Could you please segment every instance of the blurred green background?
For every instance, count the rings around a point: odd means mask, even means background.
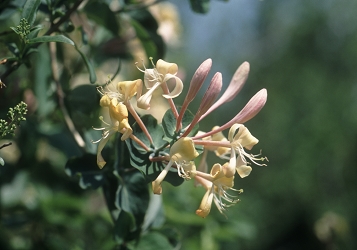
[[[181,25],[179,44],[169,45],[164,60],[176,62],[188,82],[200,63],[212,57],[213,65],[210,76],[218,71],[223,73],[224,89],[239,65],[246,60],[251,64],[251,70],[247,83],[236,99],[215,111],[200,124],[200,130],[208,131],[215,125],[221,125],[230,120],[258,90],[265,87],[268,91],[268,103],[257,116],[246,124],[252,134],[261,141],[252,149],[253,154],[261,152],[270,159],[267,167],[254,166],[250,177],[243,179],[235,178],[235,187],[244,189],[244,193],[240,196],[241,202],[228,209],[225,219],[213,205],[210,216],[204,219],[194,215],[204,193],[203,188],[194,188],[192,182],[186,182],[178,188],[164,183],[163,201],[166,218],[164,227],[175,228],[181,238],[181,249],[238,249],[257,250],[324,249],[328,250],[357,249],[357,214],[357,181],[357,167],[355,161],[357,157],[357,68],[357,1],[349,0],[334,1],[300,0],[253,0],[211,1],[209,12],[204,15],[193,13],[186,1],[169,1],[177,7]],[[1,170],[2,225],[0,229],[0,249],[113,249],[115,244],[112,240],[112,226],[100,190],[83,190],[77,185],[78,179],[66,176],[64,169],[67,158],[82,153],[75,150],[74,141],[65,132],[65,126],[54,125],[44,119],[38,128],[30,116],[19,137],[22,143],[17,145],[22,153],[18,162],[12,164],[10,159]],[[199,97],[197,102],[190,106],[190,110],[195,111],[199,105]],[[61,119],[57,112],[53,111],[52,120]],[[47,74],[38,68],[30,74]],[[42,107],[43,114],[50,112],[50,107]],[[40,61],[45,64],[48,59],[45,55]],[[16,96],[16,89],[11,89],[12,95]],[[177,99],[177,104],[182,102],[183,96]],[[216,159],[211,156],[210,163]]]
[[[250,176],[244,179],[235,179],[235,187],[244,189],[240,203],[228,210],[226,219],[214,209],[210,216],[203,221],[190,213],[197,205],[197,190],[187,191],[191,184],[185,183],[178,195],[175,187],[163,196],[169,222],[173,225],[182,224],[180,230],[184,235],[184,249],[356,249],[357,190],[357,166],[355,162],[357,155],[357,104],[356,100],[357,88],[357,1],[315,1],[273,0],[257,1],[244,0],[227,2],[213,1],[210,12],[204,16],[191,13],[183,3],[180,8],[183,27],[183,47],[180,54],[173,52],[168,56],[182,63],[190,77],[196,66],[208,56],[214,61],[212,71],[223,72],[223,83],[227,86],[236,68],[244,61],[250,62],[251,70],[247,83],[236,99],[213,113],[200,125],[202,130],[210,130],[213,124],[221,125],[235,115],[245,104],[254,93],[263,87],[268,90],[268,103],[257,116],[246,124],[250,130],[260,141],[252,150],[258,154],[260,149],[270,159],[267,167],[254,167]],[[181,207],[187,208],[184,215]],[[191,216],[188,220],[182,219]]]

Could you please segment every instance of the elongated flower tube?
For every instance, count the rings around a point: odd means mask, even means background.
[[[189,104],[196,96],[198,92],[202,86],[211,68],[212,64],[212,60],[210,58],[206,60],[198,67],[191,80],[187,94],[181,108],[179,116],[177,120],[176,131],[177,132],[178,131],[184,114]]]
[[[221,214],[223,214],[225,208],[230,206],[238,202],[239,200],[236,195],[232,195],[228,193],[228,190],[232,190],[241,194],[242,190],[237,190],[233,188],[234,184],[234,176],[230,177],[226,177],[223,171],[223,166],[217,163],[213,165],[210,174],[204,173],[197,171],[191,171],[191,175],[193,175],[197,181],[201,183],[207,190],[203,198],[199,208],[196,210],[196,214],[201,217],[206,217],[210,212],[212,201],[214,202]],[[224,164],[227,165],[228,163]]]
[[[222,84],[222,74],[218,72],[213,76],[213,77],[210,84],[203,97],[197,112],[196,113],[191,123],[183,134],[182,137],[184,137],[188,135],[196,124],[200,118],[211,106],[212,105],[219,94],[221,90]]]
[[[137,107],[144,109],[150,109],[150,103],[153,93],[160,85],[164,84],[171,79],[175,79],[175,87],[171,92],[163,94],[163,97],[169,99],[177,97],[181,93],[183,88],[183,84],[180,78],[177,77],[178,68],[177,64],[173,63],[169,63],[163,60],[159,59],[156,64],[156,67],[149,69],[144,68],[145,70],[138,69],[144,73],[144,81],[145,87],[149,90],[145,94],[141,95],[141,89],[138,90],[137,101]]]
[[[253,96],[248,102],[245,106],[235,117],[225,124],[205,134],[203,134],[193,137],[194,140],[213,135],[214,134],[229,128],[234,124],[237,123],[244,123],[251,119],[260,112],[260,111],[264,106],[266,102],[267,98],[267,93],[266,89],[262,89]]]
[[[178,175],[186,179],[189,175],[185,171],[191,171],[195,170],[195,166],[191,161],[199,155],[195,148],[194,144],[191,138],[186,137],[182,137],[171,146],[170,151],[170,160],[166,167],[152,183],[152,187],[154,194],[162,194],[162,189],[161,184],[166,175],[173,164],[176,163],[178,170]]]
[[[214,110],[223,104],[232,101],[235,97],[240,91],[243,87],[248,77],[250,66],[248,62],[243,62],[238,68],[233,76],[231,81],[228,87],[224,93],[209,109],[206,113],[201,116],[200,121]]]

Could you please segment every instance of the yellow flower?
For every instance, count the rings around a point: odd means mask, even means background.
[[[257,158],[258,155],[249,154],[245,152],[244,148],[251,150],[253,146],[257,144],[259,140],[253,136],[245,126],[241,124],[234,124],[229,131],[228,139],[231,145],[231,154],[230,163],[227,172],[231,174],[236,169],[241,178],[243,178],[249,175],[252,169],[248,164],[247,158],[255,164],[260,166],[264,166],[266,164],[261,164],[256,161],[268,160],[265,157]],[[237,129],[239,131],[236,133]],[[236,158],[236,153],[238,155]]]
[[[125,105],[117,101],[116,97],[111,99],[108,95],[104,95],[99,102],[102,107],[109,107],[109,112],[111,123],[109,124],[103,121],[103,117],[99,117],[106,126],[102,128],[94,128],[95,130],[99,130],[103,131],[102,134],[102,138],[93,143],[98,143],[99,141],[97,152],[97,164],[99,168],[103,168],[106,163],[101,154],[104,147],[110,138],[117,132],[123,133],[121,140],[126,140],[132,133],[132,129],[128,122],[128,113],[127,109]]]
[[[161,184],[163,180],[167,174],[173,163],[176,163],[178,171],[178,175],[183,178],[187,179],[191,178],[188,172],[196,170],[194,163],[191,161],[199,155],[194,146],[192,139],[187,137],[182,137],[177,141],[173,144],[170,150],[170,160],[166,167],[152,183],[153,192],[156,194],[162,194],[162,189]]]
[[[156,64],[156,67],[149,69],[144,68],[145,70],[138,69],[144,73],[144,81],[145,87],[149,90],[145,94],[141,95],[141,90],[142,89],[138,90],[137,101],[137,107],[144,109],[150,109],[150,102],[154,91],[160,86],[173,78],[175,81],[175,86],[173,90],[169,93],[163,94],[163,98],[164,97],[168,99],[177,97],[181,93],[183,88],[183,84],[180,78],[177,77],[178,68],[177,64],[173,63],[169,63],[163,60],[159,59]]]
[[[125,103],[126,102],[132,98],[133,96],[137,94],[138,90],[139,89],[140,89],[142,85],[142,80],[140,79],[136,79],[138,80],[130,81],[123,81],[118,83],[117,85],[117,89],[119,93],[123,96],[122,99]]]
[[[176,162],[193,160],[195,158],[199,155],[195,148],[194,144],[191,138],[186,137],[182,137],[171,146],[170,153],[171,159],[175,161]]]
[[[206,192],[203,198],[199,207],[196,211],[197,215],[204,218],[210,213],[212,202],[213,201],[217,207],[222,215],[225,208],[233,205],[238,202],[237,196],[229,194],[227,190],[232,190],[241,194],[242,190],[233,189],[234,183],[234,176],[230,177],[226,177],[223,171],[223,166],[217,163],[212,168],[210,174],[199,172],[192,171],[191,173],[195,178],[199,182],[206,188]],[[226,165],[230,163],[226,163]]]

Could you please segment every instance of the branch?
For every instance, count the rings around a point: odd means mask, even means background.
[[[72,120],[66,108],[64,103],[64,99],[65,95],[61,86],[58,73],[58,67],[56,55],[56,43],[51,42],[49,45],[50,49],[51,65],[52,76],[54,81],[55,81],[57,92],[58,99],[58,103],[62,112],[67,126],[74,138],[78,146],[84,151],[85,149],[85,143],[83,139],[79,133],[76,129]]]
[[[83,1],[84,0],[78,0],[66,13],[66,14],[59,19],[55,24],[52,23],[49,29],[44,35],[49,35],[58,30],[59,26],[67,20],[73,12],[77,10],[79,6]]]
[[[1,149],[8,146],[12,145],[12,142],[8,142],[10,143],[4,143],[4,144],[0,146],[0,150]]]

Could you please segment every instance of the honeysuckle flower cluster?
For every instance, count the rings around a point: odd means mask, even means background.
[[[132,166],[140,170],[152,184],[153,193],[158,195],[163,192],[162,181],[167,180],[176,186],[184,180],[194,180],[196,184],[205,188],[206,192],[196,212],[197,216],[206,217],[210,212],[213,202],[223,215],[226,208],[233,205],[239,201],[238,196],[243,190],[234,188],[235,177],[244,178],[252,172],[252,165],[265,166],[266,157],[248,152],[259,142],[243,124],[254,117],[265,105],[267,98],[267,90],[263,89],[256,93],[243,108],[227,123],[214,126],[212,130],[207,132],[198,131],[198,123],[213,111],[222,105],[233,100],[240,91],[247,80],[250,67],[248,61],[241,64],[235,73],[228,87],[220,98],[216,101],[221,91],[222,85],[222,75],[218,72],[213,76],[197,110],[192,113],[188,110],[189,104],[193,101],[208,75],[212,65],[212,59],[207,59],[198,67],[191,80],[187,94],[181,106],[176,105],[173,100],[183,92],[184,84],[178,76],[178,65],[159,59],[155,65],[150,57],[152,66],[148,68],[136,64],[137,68],[144,74],[143,80],[125,81],[117,83],[112,89],[107,86],[97,88],[101,95],[100,105],[109,111],[110,122],[105,122],[102,116],[100,118],[106,126],[95,130],[102,130],[102,138],[98,139],[97,164],[100,169],[107,165],[101,153],[109,139],[118,132],[130,151],[130,162]],[[163,116],[161,125],[151,115],[139,116],[136,110],[141,109],[147,110],[155,108],[151,102],[153,95],[158,89],[162,89],[162,95],[167,101],[170,108]],[[206,155],[213,151],[223,164],[215,163],[210,169],[206,161]],[[135,120],[135,124],[129,124],[129,114]],[[228,129],[228,138],[223,135]]]

